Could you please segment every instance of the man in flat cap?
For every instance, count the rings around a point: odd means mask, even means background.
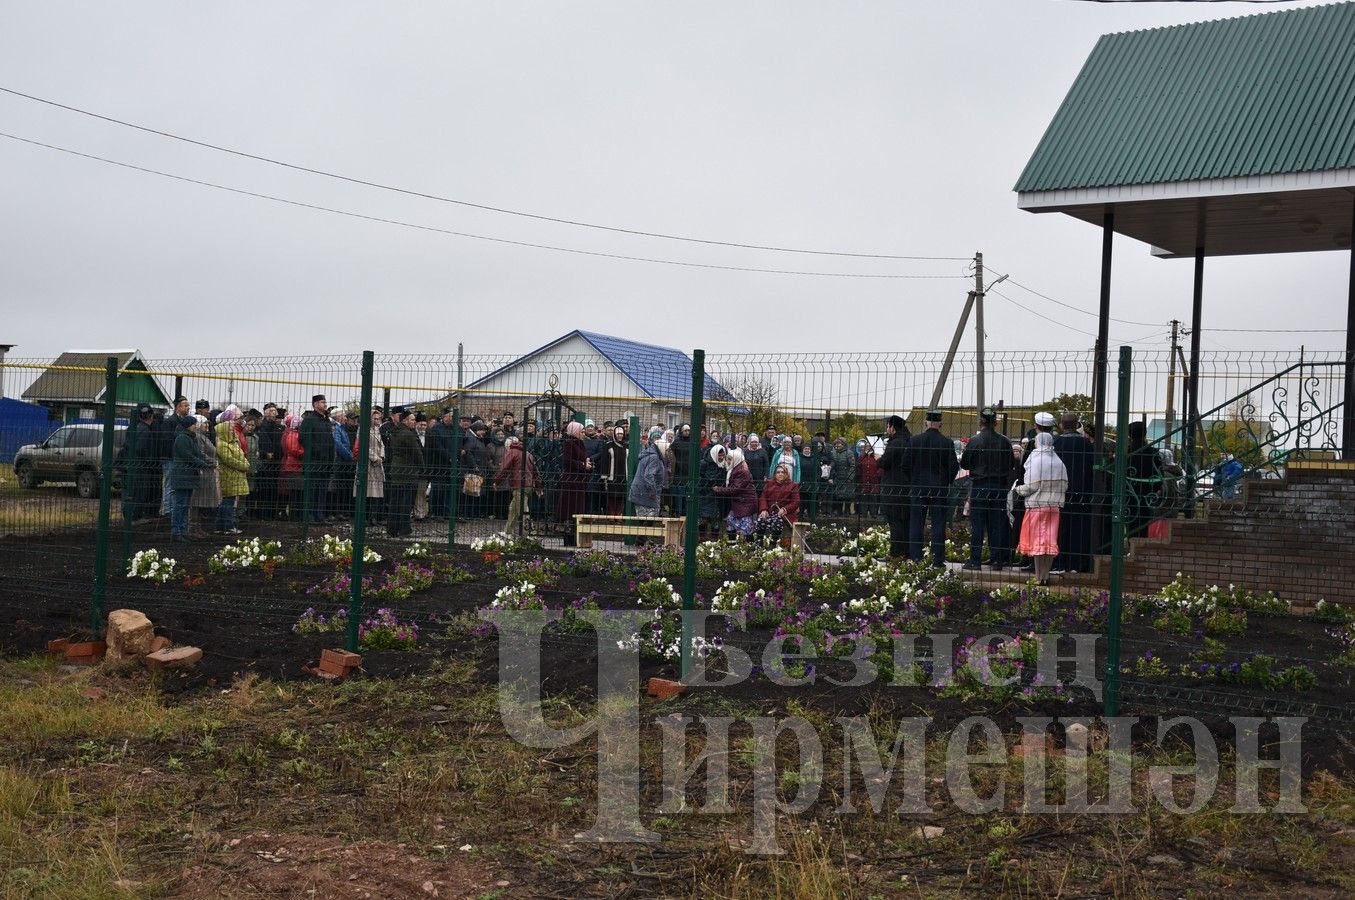
[[[327,514],[325,508],[328,483],[332,475],[336,457],[332,426],[329,420],[327,401],[323,393],[312,396],[311,409],[303,414],[299,434],[299,439],[303,449],[304,500],[311,523],[323,523]]]
[[[924,430],[912,438],[909,447],[909,467],[911,476],[912,504],[910,514],[909,557],[914,561],[922,561],[924,522],[928,515],[931,519],[931,561],[934,566],[945,567],[945,532],[948,512],[950,487],[959,469],[953,441],[941,432],[942,413],[934,408],[926,413]]]
[[[881,472],[880,487],[880,500],[883,512],[890,531],[890,556],[897,558],[907,555],[909,546],[909,534],[911,515],[909,457],[910,434],[903,417],[893,414],[886,422],[886,443],[877,460],[877,465]],[[868,452],[875,452],[872,447]]]
[[[155,516],[160,485],[160,467],[154,423],[155,412],[149,404],[141,403],[136,407],[135,414],[125,433],[124,443],[115,462],[115,469],[122,473],[123,516],[126,521],[136,524]]]

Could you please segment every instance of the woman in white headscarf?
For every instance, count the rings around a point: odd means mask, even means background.
[[[742,450],[735,447],[728,450],[726,457],[726,484],[713,487],[715,492],[728,500],[729,510],[726,516],[727,529],[731,536],[750,537],[756,524],[759,510],[757,492]]]
[[[699,473],[699,505],[698,509],[700,522],[699,530],[701,534],[712,538],[720,536],[720,498],[715,494],[714,487],[726,485],[727,473],[725,468],[726,456],[726,448],[721,444],[714,444],[709,447],[707,454],[701,458]]]
[[[1058,534],[1060,511],[1066,496],[1068,474],[1065,466],[1054,451],[1052,433],[1040,432],[1035,435],[1034,446],[1025,463],[1023,483],[1016,485],[1014,489],[1024,500],[1025,510],[1020,533],[1019,552],[1033,559],[1037,584],[1047,584],[1053,560],[1058,552]]]

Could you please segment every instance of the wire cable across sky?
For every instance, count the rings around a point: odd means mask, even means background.
[[[337,173],[231,148],[116,118],[9,88],[0,86],[0,92],[109,123],[195,146],[296,171],[399,194],[506,215],[565,225],[643,237],[707,245],[777,252],[870,259],[905,261],[967,261],[970,257],[907,255],[812,249],[728,241],[614,226],[518,210],[443,196],[423,191],[391,185]]]
[[[610,259],[691,268],[784,275],[862,279],[910,280],[966,279],[965,275],[830,272],[738,266],[637,256],[530,242],[460,231],[324,206],[161,171],[7,133],[0,132],[0,137],[21,143],[133,171],[276,203],[367,221],[500,244]]]

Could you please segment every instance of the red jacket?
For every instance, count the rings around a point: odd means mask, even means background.
[[[518,443],[507,450],[498,470],[495,474],[492,482],[495,487],[506,487],[515,491],[521,489],[532,491],[539,489],[541,481],[534,457],[527,453],[525,477],[523,471],[523,449]]]
[[[857,461],[857,476],[861,493],[870,495],[879,494],[881,473],[876,459],[874,455],[868,453],[860,456]]]
[[[300,443],[299,432],[295,429],[285,429],[282,440],[283,458],[281,472],[288,474],[299,474],[303,472],[303,464],[304,450]]]
[[[790,522],[796,522],[800,501],[799,486],[789,479],[782,484],[773,479],[766,482],[760,503],[760,509],[770,513],[773,506],[780,506],[783,516]]]
[[[758,515],[758,498],[749,469],[745,463],[737,466],[730,474],[728,483],[724,485],[714,485],[713,489],[716,494],[730,497],[730,515],[736,518],[745,518]]]

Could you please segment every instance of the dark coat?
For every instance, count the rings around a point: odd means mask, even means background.
[[[467,431],[463,433],[461,449],[461,474],[478,474],[484,477],[490,477],[493,473],[489,451],[484,441],[471,431]]]
[[[909,450],[911,483],[915,496],[944,497],[948,495],[951,485],[959,469],[953,441],[936,429],[929,428],[910,439]]]
[[[699,495],[700,499],[699,512],[701,518],[717,518],[720,514],[720,507],[719,500],[714,490],[717,485],[725,485],[726,470],[711,459],[708,451],[702,455],[699,473]]]
[[[453,430],[457,425],[447,426],[438,420],[428,429],[425,446],[425,457],[430,480],[445,482],[451,477],[451,450]]]
[[[1091,503],[1095,490],[1095,468],[1096,454],[1093,444],[1077,431],[1062,433],[1054,439],[1054,450],[1067,469],[1068,475],[1068,483],[1065,507]]]
[[[391,446],[387,447],[390,462],[386,469],[386,482],[412,484],[422,478],[424,467],[423,448],[414,429],[401,425],[394,429],[391,439]]]
[[[265,465],[275,465],[280,463],[283,451],[282,447],[283,425],[276,420],[264,420],[258,426],[256,432],[258,439],[258,451],[261,462]]]
[[[561,472],[555,509],[557,521],[571,523],[575,515],[586,512],[586,491],[589,475],[587,467],[588,457],[581,439],[567,435],[562,442],[561,463]]]
[[[313,410],[308,410],[303,414],[299,432],[299,439],[305,454],[305,461],[308,467],[317,465],[326,467],[323,471],[327,477],[328,467],[335,461],[335,449],[332,426],[328,417]]]
[[[990,428],[984,428],[968,441],[959,463],[960,468],[969,470],[973,483],[984,486],[999,486],[1005,489],[1010,488],[1015,478],[1015,459],[1010,441]]]
[[[911,456],[909,450],[909,436],[905,433],[898,433],[888,439],[883,452],[876,463],[880,473],[881,494],[900,495],[906,492],[911,480],[910,470]]]
[[[171,490],[193,490],[198,489],[201,471],[209,468],[213,465],[201,452],[194,436],[182,429],[174,439],[172,460],[173,464],[170,471],[169,482]]]
[[[756,486],[760,488],[767,478],[770,461],[768,451],[761,446],[756,450],[744,449],[744,459],[749,469],[750,474]]]

